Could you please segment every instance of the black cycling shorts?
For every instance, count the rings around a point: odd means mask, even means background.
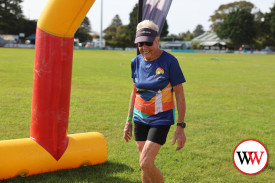
[[[135,141],[144,141],[148,140],[159,144],[162,145],[164,145],[166,141],[167,136],[171,125],[160,125],[152,126],[146,125],[142,123],[138,122],[134,122],[135,125],[134,128]]]

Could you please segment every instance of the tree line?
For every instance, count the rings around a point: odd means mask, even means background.
[[[211,31],[215,32],[221,39],[228,39],[232,47],[238,48],[244,44],[249,45],[256,49],[261,49],[267,46],[275,46],[275,4],[270,8],[270,12],[264,13],[257,9],[253,3],[245,1],[238,1],[221,5],[210,17],[209,21],[211,21]],[[33,34],[36,30],[36,20],[29,20],[24,17],[20,4],[24,0],[0,0],[0,34],[14,34],[25,33],[26,36]],[[105,35],[104,38],[108,47],[119,47],[123,48],[128,47],[135,47],[134,42],[137,22],[138,4],[136,4],[129,15],[129,25],[123,25],[119,15],[115,15],[110,24],[104,31]],[[165,22],[161,36],[162,41],[173,41],[177,40],[182,41],[190,41],[195,37],[205,32],[203,26],[199,24],[193,31],[182,32],[177,35],[173,34],[169,34],[169,29],[168,22]],[[80,42],[85,42],[90,41],[94,38],[90,34],[92,28],[89,20],[86,16],[76,33],[74,37],[79,38]]]
[[[238,1],[222,5],[210,16],[211,26],[211,31],[215,32],[220,39],[228,39],[228,45],[237,49],[244,45],[249,45],[255,49],[261,49],[267,46],[275,46],[275,3],[271,9],[270,7],[270,12],[264,13],[257,9],[253,3],[245,1]],[[115,16],[110,25],[104,30],[105,34],[105,38],[107,45],[115,47],[125,47],[134,46],[132,43],[134,42],[138,7],[137,3],[130,14],[130,23],[127,25],[122,25],[121,21],[118,15]],[[168,35],[168,24],[166,21],[161,36],[162,41],[172,41],[176,40],[183,41],[189,41],[205,32],[203,26],[199,24],[192,32],[189,31],[180,33],[177,35],[172,34]]]
[[[34,20],[28,20],[28,19],[24,17],[22,9],[20,5],[23,1],[24,0],[0,0],[0,34],[14,34],[18,35],[20,33],[25,33],[25,35],[30,35],[36,32],[36,21]]]
[[[238,48],[242,45],[246,44],[251,46],[255,49],[261,49],[267,46],[275,46],[275,3],[271,9],[270,7],[270,12],[265,13],[265,14],[260,11],[250,2],[242,1],[221,5],[210,18],[210,21],[212,21],[211,29],[221,38],[229,38],[233,47]]]

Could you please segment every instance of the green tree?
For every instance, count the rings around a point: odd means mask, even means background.
[[[210,18],[210,21],[212,21],[211,28],[214,32],[215,31],[219,28],[219,26],[227,17],[230,13],[237,10],[238,9],[247,9],[250,13],[255,6],[251,2],[243,1],[236,1],[238,2],[234,2],[226,4],[221,5],[214,13]]]
[[[80,42],[84,42],[93,40],[92,39],[92,37],[89,33],[91,32],[91,25],[89,20],[88,17],[85,17],[83,21],[80,25],[78,29],[75,34],[75,38],[78,38]]]
[[[191,41],[194,37],[194,36],[189,30],[188,32],[187,30],[186,35],[184,39],[184,41]]]
[[[216,32],[219,37],[222,38],[230,38],[235,48],[239,48],[242,44],[249,44],[253,43],[255,36],[256,36],[254,22],[254,15],[253,15],[246,9],[237,9],[230,13],[229,14],[225,20],[220,25]]]
[[[110,26],[106,28],[103,32],[105,33],[104,40],[105,38],[106,44],[107,46],[116,47],[117,38],[116,40],[117,27],[113,25],[110,25]]]
[[[112,20],[111,25],[118,27],[122,25],[122,22],[119,16],[120,15],[115,15],[115,16]]]
[[[18,32],[16,33],[25,33],[25,35],[26,37],[30,35],[35,34],[37,25],[37,21],[36,20],[32,20],[22,19],[18,22]]]
[[[202,25],[199,24],[199,26],[198,24],[193,32],[194,37],[196,37],[204,33],[205,32]]]
[[[178,35],[174,34],[170,34],[165,37],[162,37],[161,40],[164,41],[175,41],[180,40]]]
[[[23,0],[0,0],[0,33],[11,34],[17,34],[22,31],[19,28],[18,30],[18,25],[20,25],[20,21],[24,20],[24,18],[22,10],[20,4],[21,2],[22,4]]]
[[[264,21],[262,23],[262,28],[263,36],[263,45],[266,46],[275,46],[275,3],[274,6],[271,8],[269,13],[264,14]]]
[[[138,18],[138,4],[135,4],[134,8],[133,9],[130,13],[129,18],[129,24],[127,25],[127,29],[126,33],[129,38],[129,46],[131,47],[135,47],[135,46],[134,42],[136,33],[136,29]]]
[[[190,41],[194,38],[194,34],[192,33],[188,30],[187,32],[179,33],[178,38],[179,40],[186,41]]]
[[[169,27],[167,21],[168,20],[165,20],[162,31],[160,37],[166,37],[169,33],[168,29]]]
[[[125,31],[126,31],[122,25],[122,22],[119,16],[120,15],[115,15],[111,22],[110,26],[106,28],[103,32],[105,33],[104,39],[106,40],[106,44],[107,46],[116,47],[124,47],[124,46],[120,41],[124,42],[122,41],[124,40],[120,40],[126,33],[122,32]]]
[[[264,37],[265,37],[262,27],[263,20],[264,14],[260,11],[256,11],[258,12],[254,13],[254,28],[256,35],[255,41],[253,45],[253,48],[258,49],[262,49],[263,47]]]
[[[115,47],[119,47],[124,49],[131,44],[128,43],[130,42],[127,33],[127,25],[122,25],[122,22],[119,16],[117,15],[116,14],[114,18],[113,18],[111,23],[109,27],[107,27],[104,31],[105,35],[104,38],[106,41],[106,45],[108,46]]]
[[[129,46],[129,38],[126,33],[127,27],[127,25],[120,25],[122,26],[118,26],[117,29],[115,38],[116,44],[116,46],[124,49]]]

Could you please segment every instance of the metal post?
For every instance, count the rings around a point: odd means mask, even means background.
[[[142,14],[143,4],[143,0],[139,0],[138,11],[138,15],[137,24],[142,21]],[[137,55],[141,54],[140,53],[138,47],[137,50]]]
[[[101,0],[101,23],[100,36],[100,48],[104,47],[103,46],[102,41],[103,41],[102,37],[102,33],[103,19],[103,0]]]

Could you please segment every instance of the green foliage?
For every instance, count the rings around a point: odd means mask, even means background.
[[[91,30],[91,25],[89,20],[88,17],[85,17],[81,24],[80,25],[74,36],[76,37],[74,38],[78,38],[80,42],[84,42],[93,40],[92,39],[92,37],[89,33]]]
[[[26,36],[28,36],[35,33],[36,29],[36,21],[34,20],[27,20],[23,15],[23,14],[20,3],[24,2],[22,1],[24,0],[0,0],[0,34],[14,34],[25,33]]]
[[[127,26],[127,31],[126,33],[129,38],[129,44],[132,46],[130,47],[135,47],[135,46],[134,42],[136,33],[136,29],[138,18],[138,4],[135,4],[134,8],[133,9],[130,13],[129,20],[129,24]]]
[[[162,31],[160,37],[166,37],[169,33],[168,28],[169,30],[169,24],[168,26],[167,20],[165,20]]]
[[[104,39],[106,40],[106,44],[107,46],[116,47],[115,36],[116,36],[117,28],[116,26],[112,25],[111,25],[105,29],[104,32],[105,34]]]
[[[187,125],[186,132],[187,140],[184,148],[180,152],[175,151],[176,147],[171,145],[175,129],[175,125],[171,127],[166,143],[161,149],[155,161],[158,168],[162,171],[166,183],[223,182],[233,183],[238,182],[273,182],[275,171],[275,148],[274,144],[275,134],[275,102],[274,98],[275,94],[274,83],[275,74],[274,55],[205,54],[172,53],[177,57],[187,80],[184,84],[184,88],[187,105],[186,121]],[[125,124],[132,85],[130,61],[136,54],[135,52],[115,51],[75,50],[74,56],[71,93],[70,114],[68,134],[91,132],[101,132],[108,141],[108,158],[107,163],[100,165],[37,175],[24,178],[18,178],[2,181],[10,183],[24,182],[29,183],[51,182],[66,183],[125,183],[141,183],[138,153],[134,140],[128,143],[123,140],[123,129]],[[30,129],[32,94],[34,49],[7,49],[1,48],[0,53],[0,140],[28,138]],[[240,173],[235,167],[232,158],[233,151],[237,144],[246,139],[256,139],[263,143],[267,148],[269,155],[269,162],[264,171],[259,174],[251,176]]]
[[[200,43],[197,43],[193,42],[191,46],[191,49],[201,49]]]
[[[210,18],[212,22],[211,28],[216,32],[219,31],[221,36],[225,36],[221,31],[220,26],[225,22],[229,14],[238,10],[246,10],[251,13],[253,12],[254,17],[253,28],[250,24],[248,26],[251,30],[250,34],[253,34],[250,40],[246,40],[243,42],[236,44],[245,44],[249,42],[251,46],[256,49],[260,49],[266,46],[275,46],[275,5],[272,7],[270,12],[264,14],[259,11],[251,11],[256,9],[253,3],[245,1],[238,1],[221,5]],[[0,0],[0,34],[16,34],[23,33],[27,36],[35,33],[36,29],[36,20],[29,20],[24,18],[20,4],[24,0]],[[118,14],[113,19],[110,26],[105,29],[105,37],[107,45],[113,47],[135,47],[134,41],[135,37],[138,11],[138,4],[135,5],[129,15],[130,21],[126,28],[122,23]],[[199,24],[192,33],[189,31],[180,33],[179,35],[169,35],[167,20],[165,23],[161,35],[162,40],[169,41],[175,40],[188,41],[201,34],[204,32],[203,27]],[[74,37],[79,38],[80,42],[90,41],[93,37],[88,33],[92,30],[89,19],[86,16],[76,33]],[[241,32],[245,32],[248,30],[238,30]],[[117,32],[121,34],[120,36]]]
[[[129,38],[126,33],[127,29],[127,25],[122,25],[117,28],[116,37],[115,37],[117,42],[117,46],[122,48],[125,49],[128,45],[129,47]]]
[[[25,31],[24,30],[25,23],[29,23],[28,21],[24,19],[24,18],[20,4],[24,0],[0,0],[0,34],[18,34]]]
[[[253,43],[253,40],[256,36],[254,28],[254,16],[246,9],[237,9],[235,12],[235,10],[228,15],[226,19],[222,22],[217,30],[217,35],[221,38],[230,38],[233,44],[237,48],[238,48],[243,44],[249,44]]]
[[[109,27],[107,27],[104,31],[105,35],[104,38],[106,41],[106,45],[108,46],[115,47],[126,48],[128,45],[129,47],[129,38],[127,34],[127,27],[126,25],[122,25],[122,22],[119,16],[117,14],[112,20],[112,21]]]
[[[271,8],[269,13],[264,14],[264,21],[262,23],[262,27],[263,37],[263,45],[266,46],[275,46],[275,3],[274,6]]]
[[[221,38],[225,38],[232,37],[232,34],[236,33],[239,34],[235,36],[235,46],[248,43],[255,49],[261,49],[267,46],[275,46],[275,36],[274,38],[275,32],[272,32],[273,28],[275,30],[275,15],[274,5],[270,12],[264,14],[256,9],[252,3],[244,1],[238,1],[240,2],[235,2],[222,5],[215,11],[214,15],[211,16],[210,21],[212,21],[211,27]],[[248,23],[243,20],[238,20],[238,17],[234,17],[237,23],[234,24],[231,20],[231,24],[235,26],[239,24],[240,28],[239,30],[233,29],[237,27],[234,27],[230,32],[229,20],[227,20],[229,15],[230,14],[237,11],[243,10],[248,12],[254,16],[253,21],[251,23],[251,18],[247,15],[248,20],[251,24]],[[251,35],[250,40],[244,39],[239,39],[244,32],[245,37],[250,37],[247,35]],[[242,27],[240,21],[243,21],[244,25]],[[228,29],[227,31],[223,30],[226,26]],[[226,34],[230,34],[230,36],[226,36]],[[240,16],[239,19],[243,19]],[[249,27],[250,31],[247,30]],[[250,34],[245,34],[245,32],[248,33]],[[251,11],[255,9],[256,11]],[[223,24],[223,27],[220,26]]]
[[[182,33],[179,35],[183,41],[190,41],[194,38],[194,34],[193,34],[189,31],[185,32],[187,33]]]
[[[188,30],[187,32],[183,32],[178,34],[179,35],[173,34],[171,34],[167,36],[162,39],[164,41],[190,41],[195,37],[194,33],[192,33]]]
[[[193,32],[194,37],[196,37],[204,33],[205,32],[202,25],[199,24],[199,26],[198,24]]]
[[[126,48],[128,45],[129,47],[129,38],[127,34],[126,35],[127,27],[126,25],[121,25],[117,27],[113,25],[111,25],[103,31],[107,34],[105,34],[104,38],[106,41],[107,46],[115,47]]]
[[[0,0],[0,18],[4,20],[5,19],[22,19],[23,17],[23,13],[20,4],[21,2],[22,4],[23,0]]]
[[[112,20],[111,25],[112,26],[118,27],[122,25],[122,22],[118,14],[116,15],[115,16]]]
[[[270,17],[270,30],[274,37],[275,35],[275,3],[272,9],[271,8]]]
[[[254,4],[250,2],[244,1],[237,1],[235,2],[221,5],[210,18],[210,21],[214,22],[211,25],[212,30],[215,31],[219,28],[220,23],[224,21],[227,17],[230,12],[235,11],[238,9],[245,9],[251,12],[254,7]]]

